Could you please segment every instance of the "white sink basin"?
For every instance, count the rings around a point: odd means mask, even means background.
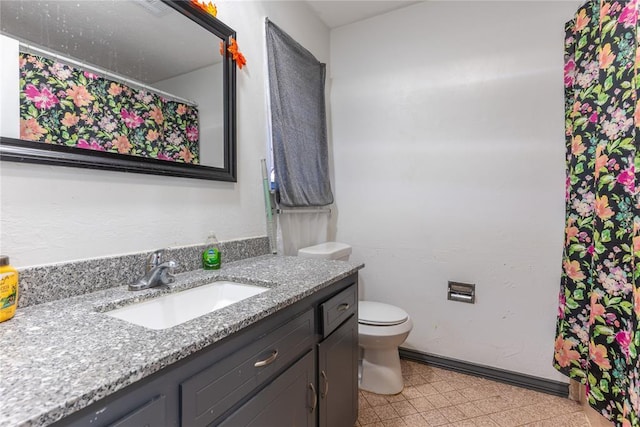
[[[148,328],[158,330],[172,327],[253,296],[269,290],[268,288],[225,281],[219,281],[190,289],[158,297],[154,299],[134,304],[107,312],[105,314]]]

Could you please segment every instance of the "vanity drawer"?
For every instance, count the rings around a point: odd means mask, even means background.
[[[209,425],[254,389],[291,364],[314,344],[314,314],[312,309],[263,336],[248,346],[231,354],[180,384],[181,402],[181,425],[185,427]]]
[[[322,329],[323,337],[327,337],[332,332],[353,314],[357,312],[357,286],[355,283],[331,298],[320,305],[320,310],[322,321]]]
[[[161,395],[109,426],[112,427],[138,427],[142,426],[159,427],[166,424],[165,413],[166,404],[164,395]]]

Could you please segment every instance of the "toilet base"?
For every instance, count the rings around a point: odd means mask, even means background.
[[[376,348],[368,349],[364,349],[360,379],[359,384],[359,388],[373,393],[386,395],[397,394],[403,390],[403,382],[399,354],[397,346],[389,349],[382,349]]]

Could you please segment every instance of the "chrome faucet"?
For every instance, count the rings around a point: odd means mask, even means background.
[[[141,290],[162,285],[166,285],[173,282],[175,278],[171,273],[172,269],[176,267],[177,263],[173,260],[163,261],[165,249],[161,249],[156,251],[155,251],[148,257],[145,274],[134,284],[129,284],[129,290]]]

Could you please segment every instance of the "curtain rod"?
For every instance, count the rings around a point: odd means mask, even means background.
[[[277,214],[290,213],[331,213],[331,209],[329,208],[301,208],[283,209],[279,208],[275,210]]]
[[[170,100],[186,104],[195,107],[199,107],[196,102],[179,97],[140,82],[133,80],[121,75],[109,71],[103,68],[85,63],[35,45],[18,40],[20,44],[20,49],[26,53],[40,54],[52,59],[72,65],[81,67],[85,70],[90,71],[128,85],[134,88],[152,92]]]

